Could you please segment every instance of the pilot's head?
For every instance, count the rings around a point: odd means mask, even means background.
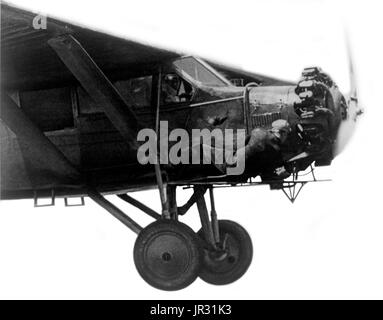
[[[179,79],[177,75],[175,74],[167,74],[166,76],[165,74],[163,81],[165,86],[168,86],[173,89],[177,90],[179,83]]]

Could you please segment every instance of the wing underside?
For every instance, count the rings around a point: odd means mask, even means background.
[[[1,79],[3,87],[10,89],[23,90],[37,89],[47,87],[62,86],[75,79],[48,44],[48,40],[63,34],[70,34],[80,42],[105,74],[112,78],[122,77],[124,73],[135,72],[181,56],[182,54],[121,38],[48,17],[45,29],[35,29],[34,20],[38,14],[1,3]],[[228,77],[232,78],[239,77],[244,78],[246,82],[254,81],[264,85],[286,85],[290,82],[245,71],[234,67],[212,62],[213,67]]]
[[[63,34],[70,34],[80,42],[101,69],[109,76],[113,78],[125,70],[142,69],[149,65],[157,64],[181,56],[177,53],[130,41],[54,19],[48,17],[46,29],[34,29],[34,20],[37,14],[7,5],[1,4],[1,81],[6,88],[20,90],[59,86],[75,80],[72,75],[48,44],[48,40]]]

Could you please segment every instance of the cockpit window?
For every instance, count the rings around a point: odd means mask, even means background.
[[[175,66],[190,77],[197,82],[207,86],[217,86],[221,87],[224,86],[228,86],[227,82],[203,64],[193,57],[186,57],[177,60],[173,62]]]

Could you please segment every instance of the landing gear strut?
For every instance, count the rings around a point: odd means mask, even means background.
[[[215,205],[213,190],[212,186],[195,186],[193,195],[184,206],[177,207],[176,196],[176,186],[166,185],[163,190],[166,198],[165,210],[160,214],[128,195],[118,195],[121,199],[136,207],[156,220],[144,229],[95,190],[89,190],[89,196],[100,205],[132,230],[138,234],[134,248],[134,261],[138,272],[147,283],[156,288],[163,290],[171,291],[183,289],[195,281],[198,276],[208,284],[221,285],[230,284],[244,275],[252,261],[253,250],[250,237],[244,228],[235,222],[227,220],[218,220]],[[178,221],[178,216],[186,213],[195,202],[199,212],[202,228],[196,233],[188,226]],[[204,196],[207,190],[209,190],[211,210],[209,215]]]

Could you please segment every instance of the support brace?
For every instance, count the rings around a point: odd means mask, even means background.
[[[122,211],[113,204],[104,198],[100,193],[93,189],[89,189],[88,192],[88,196],[98,204],[106,210],[121,222],[130,229],[137,234],[140,233],[140,232],[143,228],[139,225]]]
[[[131,147],[136,151],[137,147],[136,135],[139,129],[139,124],[135,114],[128,104],[91,57],[76,39],[71,35],[63,35],[49,40],[48,41],[49,44],[91,97],[104,109],[105,114]]]
[[[154,164],[156,179],[160,197],[162,209],[162,214],[163,218],[167,219],[171,218],[169,210],[169,202],[167,197],[167,193],[166,191],[167,187],[164,183],[162,177],[162,173],[160,165],[160,154],[157,152],[156,156],[158,161]],[[159,141],[160,131],[159,127],[160,125],[160,109],[161,99],[162,77],[162,70],[160,66],[157,78],[157,82],[156,105],[156,113],[155,124],[156,140],[157,150],[160,150],[160,139]]]
[[[176,186],[174,185],[167,185],[167,199],[169,203],[169,208],[170,218],[174,220],[178,220],[178,211],[176,197]]]
[[[212,185],[209,189],[210,200],[211,206],[211,214],[210,212],[211,219],[211,223],[213,231],[214,239],[215,239],[215,243],[220,243],[219,225],[218,220],[217,213],[215,208],[215,204],[213,188]]]
[[[152,209],[148,207],[139,201],[126,194],[122,194],[118,195],[118,197],[123,200],[137,208],[144,212],[150,216],[157,220],[161,218],[161,217],[162,216]]]
[[[78,171],[59,150],[24,113],[19,107],[7,94],[3,93],[1,97],[0,119],[15,133],[20,143],[26,145],[27,154],[24,155],[31,164],[37,169],[42,165],[46,166],[43,177],[48,178],[47,182],[59,185],[65,183],[72,183],[76,186],[83,186],[83,180],[81,175]],[[134,232],[139,233],[143,228],[119,209],[107,200],[98,192],[93,188],[89,187],[88,192],[88,196],[114,216]],[[52,190],[52,204],[54,204],[54,193]],[[37,203],[37,194],[35,197],[35,206]]]
[[[16,135],[23,154],[24,160],[28,165],[28,169],[31,173],[33,187],[39,188],[43,187],[48,188],[53,188],[57,185],[65,185],[81,186],[81,177],[77,170],[64,155],[43,133],[29,118],[17,104],[4,92],[2,92],[1,99],[0,118],[11,131]]]
[[[197,205],[200,217],[202,228],[204,235],[204,237],[208,244],[212,246],[215,250],[217,248],[213,233],[212,224],[210,223],[209,216],[204,196],[204,194],[197,199]],[[196,186],[195,189],[197,190],[202,187]]]
[[[188,211],[200,197],[204,195],[207,189],[205,186],[201,186],[198,188],[194,188],[194,191],[192,195],[188,201],[187,202],[187,203],[180,207],[178,207],[178,213],[179,215],[183,215],[187,213]]]

